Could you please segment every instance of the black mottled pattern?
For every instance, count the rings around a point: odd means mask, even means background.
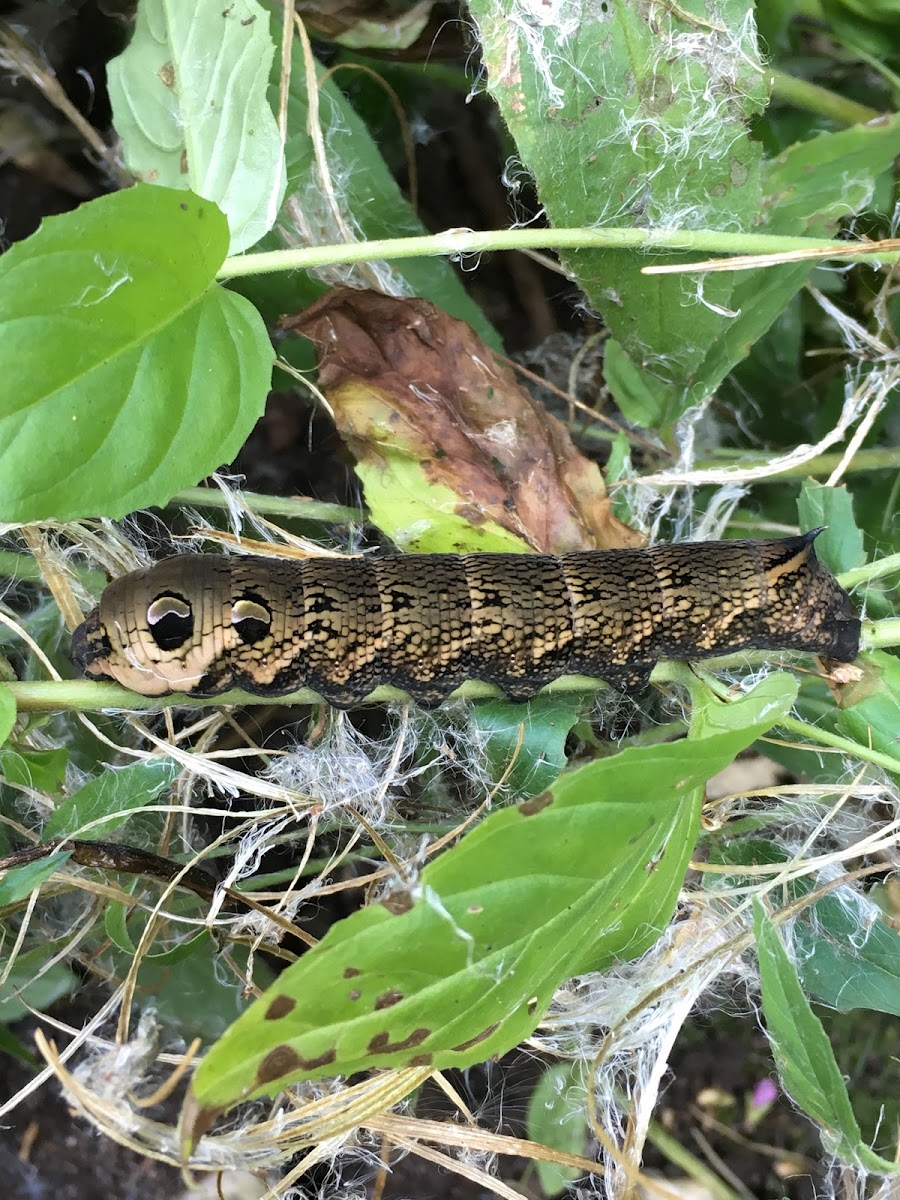
[[[662,659],[698,659],[752,648],[800,650],[850,662],[859,651],[860,622],[845,591],[815,556],[815,532],[786,539],[660,545],[647,550],[592,551],[558,556],[493,554],[287,559],[185,555],[115,580],[73,638],[73,654],[87,674],[111,678],[147,696],[176,691],[208,696],[234,686],[273,697],[308,685],[336,706],[351,707],[382,683],[396,686],[424,705],[437,705],[468,678],[494,683],[513,699],[524,700],[564,673],[598,676],[625,693],[645,688],[654,665]],[[182,646],[161,648],[146,615],[151,603],[174,594],[191,604],[192,632]],[[240,637],[245,596],[257,606],[252,642]]]

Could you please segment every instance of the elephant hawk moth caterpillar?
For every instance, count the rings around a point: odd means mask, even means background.
[[[599,677],[623,693],[645,689],[654,665],[662,659],[700,659],[751,648],[804,651],[850,662],[859,651],[860,622],[847,594],[814,554],[816,531],[782,539],[663,544],[647,549],[620,549],[547,555],[476,553],[292,560],[187,553],[120,577],[107,586],[98,605],[73,634],[73,657],[82,670],[149,696],[178,692],[209,697],[233,687],[275,697],[307,686],[338,707],[353,707],[380,684],[395,685],[422,705],[437,705],[467,679],[492,682],[514,700],[525,700],[560,675],[578,673]]]

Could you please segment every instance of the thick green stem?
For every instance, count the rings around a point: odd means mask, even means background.
[[[235,256],[226,259],[217,275],[220,280],[272,272],[318,268],[335,264],[389,260],[440,255],[479,254],[498,250],[549,249],[654,249],[728,255],[793,253],[800,251],[819,251],[823,259],[832,255],[844,261],[892,262],[900,258],[900,253],[868,248],[860,242],[858,250],[848,251],[848,243],[807,237],[698,230],[614,228],[595,228],[518,229],[485,231],[449,230],[431,235],[316,246]]]
[[[873,622],[866,622],[864,626],[863,640],[865,649],[874,649],[900,646],[900,618],[888,618]]]
[[[772,93],[773,99],[778,99],[797,108],[825,117],[845,126],[867,123],[883,115],[880,111],[856,102],[818,85],[795,77],[776,69],[768,69],[773,83]]]

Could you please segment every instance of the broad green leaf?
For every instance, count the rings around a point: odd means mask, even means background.
[[[71,992],[78,983],[78,978],[64,962],[58,962],[43,972],[43,968],[59,947],[51,942],[33,948],[18,955],[0,991],[0,1023],[9,1024],[28,1014],[28,1007],[41,1011],[46,1010],[57,1000]],[[0,972],[4,972],[9,962],[0,956]]]
[[[854,665],[862,670],[862,679],[840,686],[837,728],[863,746],[873,748],[900,760],[900,659],[884,651],[877,650],[861,654]]]
[[[569,733],[578,718],[581,702],[579,696],[537,696],[526,704],[495,702],[472,706],[470,722],[480,743],[491,777],[498,782],[503,779],[509,794],[519,800],[536,795],[548,787],[559,775],[566,765],[565,744]]]
[[[771,674],[755,685],[749,693],[738,701],[724,701],[687,667],[674,664],[691,696],[691,738],[703,738],[721,732],[746,728],[749,724],[765,724],[767,729],[777,724],[778,720],[790,712],[798,693],[798,681],[794,676],[783,672]]]
[[[58,792],[65,777],[65,772],[68,759],[68,750],[63,748],[50,750],[36,751],[11,746],[0,750],[0,777],[13,784],[38,790],[52,795]]]
[[[794,938],[800,958],[802,981],[807,990],[842,1012],[863,1008],[900,1016],[900,935],[882,920],[863,919],[855,905],[843,902],[839,891],[816,902],[812,912],[813,924],[800,920],[795,924]]]
[[[133,38],[125,51],[108,64],[107,75],[114,124],[123,141],[125,162],[135,175],[146,182],[192,192],[218,205],[228,219],[232,255],[255,244],[274,224],[285,190],[284,158],[279,131],[266,93],[275,47],[269,33],[268,13],[254,0],[194,0],[190,4],[161,0],[139,0]]]
[[[827,237],[834,233],[840,221],[868,207],[877,180],[900,153],[900,117],[894,117],[872,126],[861,126],[817,136],[791,146],[778,157],[762,164],[762,231],[773,234]],[[711,392],[771,326],[814,269],[814,265],[803,263],[737,273],[729,307],[735,315],[723,323],[709,346],[703,362],[695,372],[693,388],[701,394]]]
[[[584,1066],[579,1063],[559,1063],[546,1067],[530,1097],[526,1117],[527,1135],[529,1139],[554,1149],[574,1154],[584,1154],[588,1135],[587,1116],[587,1104]],[[538,1159],[535,1164],[543,1192],[547,1196],[555,1196],[581,1174],[577,1169]]]
[[[675,227],[749,229],[758,223],[760,208],[759,146],[748,135],[747,120],[765,106],[767,89],[747,0],[728,0],[716,5],[714,20],[707,4],[647,5],[618,0],[593,6],[580,0],[562,0],[524,22],[512,0],[475,0],[469,7],[478,27],[490,90],[534,179],[551,222],[557,226]],[[699,283],[691,277],[642,276],[641,268],[659,257],[623,250],[581,251],[566,256],[591,305],[598,309],[636,373],[647,374],[658,418],[668,427],[691,400],[702,400],[705,390],[692,387],[708,350],[731,321],[733,274],[717,273]]]
[[[10,869],[0,881],[0,908],[16,903],[37,888],[70,858],[71,851],[61,851],[30,863]]]
[[[261,318],[245,299],[218,287],[213,280],[227,250],[227,224],[213,204],[180,191],[139,185],[92,201],[73,212],[46,220],[36,234],[11,248],[0,260],[0,376],[18,381],[0,397],[0,521],[18,522],[97,515],[120,517],[138,508],[165,504],[173,494],[234,457],[264,407],[274,355]]]
[[[764,1016],[773,1054],[782,1083],[798,1105],[819,1125],[828,1148],[842,1161],[883,1174],[900,1174],[900,1165],[882,1159],[863,1143],[844,1080],[822,1025],[811,1009],[776,928],[759,902],[754,900],[754,927],[759,961]]]
[[[171,759],[161,759],[135,763],[120,769],[108,768],[101,774],[90,780],[58,806],[46,823],[43,833],[45,841],[54,837],[85,833],[93,839],[106,836],[125,822],[131,812],[153,802],[174,780],[183,768]]]
[[[561,777],[541,796],[491,814],[456,846],[427,866],[411,891],[401,891],[334,924],[324,939],[288,970],[207,1055],[195,1076],[191,1103],[205,1112],[226,1107],[244,1097],[271,1093],[291,1080],[386,1066],[463,1066],[510,1049],[533,1031],[559,982],[570,974],[604,966],[619,954],[636,955],[652,942],[670,919],[697,831],[703,783],[770,727],[772,720],[706,738],[627,750]]]
[[[0,746],[6,741],[12,731],[16,718],[16,706],[14,698],[7,688],[0,685]]]
[[[839,573],[860,565],[866,561],[862,535],[855,521],[853,511],[853,498],[845,486],[828,487],[813,480],[804,480],[798,500],[798,512],[801,528],[807,530],[824,526],[823,532],[817,537],[815,546],[817,555],[834,573]]]
[[[371,134],[332,78],[325,79],[326,68],[316,63],[319,86],[319,120],[340,217],[361,241],[423,235],[428,232],[399,188]],[[276,227],[256,250],[271,250],[345,240],[316,169],[313,143],[308,131],[309,107],[300,45],[295,39],[288,102],[288,140],[285,150],[288,176],[287,199]],[[493,349],[502,349],[502,341],[449,262],[434,255],[390,263],[390,270],[406,285],[402,292],[427,299],[452,316],[466,321]],[[302,272],[286,278],[281,275],[235,280],[233,284],[253,299],[268,318],[304,308],[325,291],[325,285]],[[266,0],[266,6],[272,14],[272,37],[280,38],[282,6],[280,0]],[[366,286],[374,278],[369,268],[353,268],[355,286]],[[270,104],[277,104],[278,72],[274,72],[270,90]]]
[[[793,939],[801,981],[805,991],[843,1012],[860,1008],[900,1015],[900,935],[881,919],[873,919],[871,912],[851,887],[845,885],[800,911],[793,927]],[[735,876],[720,876],[716,882],[725,890],[736,886],[746,886],[749,877],[740,873],[741,867],[788,862],[785,853],[775,842],[757,837],[746,837],[736,840],[718,839],[710,844],[711,861],[736,866]],[[809,893],[819,881],[803,877],[782,884],[785,902],[791,904]],[[772,815],[772,822],[791,821],[790,809]]]

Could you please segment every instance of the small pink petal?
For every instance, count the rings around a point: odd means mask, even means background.
[[[778,1089],[774,1082],[769,1078],[765,1078],[757,1083],[753,1089],[751,1103],[754,1108],[762,1108],[767,1107],[773,1103],[778,1096]]]

